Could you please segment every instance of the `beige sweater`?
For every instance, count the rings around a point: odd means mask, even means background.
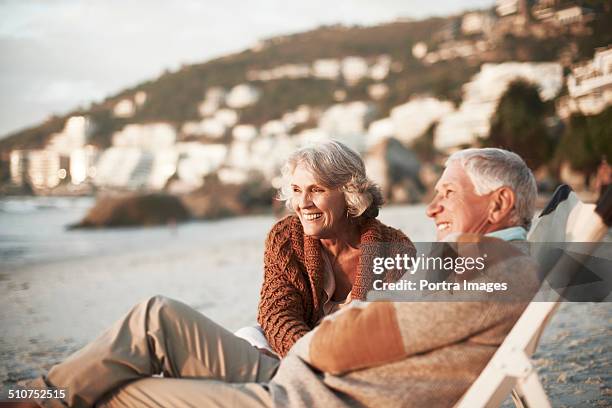
[[[281,364],[279,370],[269,386],[276,406],[307,407],[317,406],[326,407],[450,407],[455,404],[483,369],[525,308],[528,302],[501,302],[494,292],[481,302],[374,302],[341,311],[324,320],[317,328],[298,341]],[[503,281],[530,293],[535,293],[539,285],[536,264],[511,244],[494,238],[481,238],[497,241],[498,253],[490,254],[487,272],[471,280],[484,282]]]

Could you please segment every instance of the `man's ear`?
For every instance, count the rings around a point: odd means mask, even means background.
[[[504,224],[509,220],[516,201],[515,193],[510,188],[503,186],[492,193],[490,210],[489,212],[488,221],[492,224]]]

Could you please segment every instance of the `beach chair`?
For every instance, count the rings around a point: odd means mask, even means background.
[[[546,280],[541,291],[547,291],[547,301],[537,301],[531,302],[480,375],[456,405],[457,408],[499,407],[510,393],[515,404],[518,408],[527,407],[547,408],[551,406],[545,391],[530,358],[534,353],[544,329],[557,309],[562,294],[546,287]],[[582,203],[568,186],[561,186],[557,190],[529,233],[528,240],[535,242],[597,242],[607,233],[611,223],[612,188],[608,187],[606,193],[602,195],[597,206]],[[554,273],[556,268],[567,268],[569,264],[565,264],[564,259],[560,259],[549,273]],[[550,292],[555,294],[551,299]],[[536,258],[541,254],[535,254]]]

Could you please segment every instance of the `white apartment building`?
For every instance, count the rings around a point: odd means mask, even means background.
[[[116,147],[134,147],[152,151],[169,148],[176,142],[176,132],[173,126],[167,123],[159,122],[161,123],[139,124],[128,124],[121,130],[113,134],[112,139],[112,145]]]
[[[351,56],[343,59],[342,62],[342,74],[345,80],[348,85],[353,85],[359,82],[360,80],[368,75],[369,69],[368,65],[365,59],[361,57]]]
[[[581,23],[588,19],[592,16],[592,12],[585,8],[578,6],[573,6],[556,11],[555,15],[555,19],[559,24],[564,25],[568,25],[576,23]]]
[[[572,68],[572,73],[568,76],[567,85],[569,97],[562,100],[558,106],[558,112],[561,117],[567,117],[570,113],[578,112],[587,115],[593,115],[599,113],[612,103],[612,45],[605,48],[597,49],[593,59],[582,64],[577,65]]]
[[[192,190],[202,186],[204,177],[205,176],[219,169],[224,163],[227,157],[228,147],[223,144],[204,144],[196,142],[190,142],[186,143],[176,143],[176,149],[178,156],[177,174],[179,179],[188,190]]]
[[[549,100],[555,97],[561,89],[563,83],[562,66],[557,63],[528,63],[508,62],[499,64],[483,64],[480,72],[473,77],[471,81],[463,86],[463,100],[458,110],[444,116],[436,129],[435,136],[435,146],[441,150],[448,150],[463,145],[472,145],[478,137],[486,137],[490,129],[490,120],[497,106],[499,100],[511,82],[520,78],[538,86],[540,97],[544,100]]]
[[[142,160],[144,154],[143,150],[137,147],[113,146],[103,151],[96,165],[95,175],[93,178],[93,184],[99,187],[122,188],[128,188],[135,169]]]
[[[52,135],[46,147],[47,150],[57,152],[60,156],[69,157],[72,151],[79,149],[85,146],[93,128],[91,121],[86,116],[74,116],[67,119],[67,120],[62,131]]]
[[[496,11],[499,16],[506,16],[514,14],[519,12],[519,6],[520,8],[519,0],[496,0]]]
[[[18,186],[23,186],[28,179],[27,173],[28,167],[28,150],[14,150],[10,152],[10,164],[11,184]]]
[[[77,185],[81,184],[95,177],[96,173],[96,163],[100,155],[99,149],[94,146],[89,145],[78,149],[73,150],[70,155],[70,175],[72,184]]]
[[[226,97],[228,93],[221,87],[210,87],[206,92],[204,100],[198,105],[198,111],[202,117],[212,116],[225,102]]]
[[[388,75],[391,67],[392,60],[390,56],[386,55],[382,55],[377,58],[375,63],[369,68],[369,72],[368,76],[376,81],[381,81],[385,79]]]
[[[417,97],[404,104],[394,107],[389,113],[395,129],[394,137],[406,145],[410,145],[416,139],[426,132],[429,127],[435,122],[454,111],[454,106],[452,102],[446,101],[441,101],[432,97]]]
[[[336,59],[318,59],[313,62],[312,66],[312,70],[313,76],[322,79],[336,80],[340,76],[341,72],[341,63]]]
[[[246,124],[242,124],[235,126],[232,130],[232,135],[234,140],[244,142],[249,142],[254,139],[258,135],[258,131],[256,127],[252,125]]]
[[[229,93],[226,98],[226,103],[229,107],[237,109],[244,108],[251,105],[255,104],[259,99],[261,94],[259,90],[253,86],[248,84],[240,84],[233,87]]]
[[[129,98],[125,98],[116,103],[113,109],[113,116],[123,118],[128,118],[132,117],[135,113],[135,105],[133,101]]]
[[[50,189],[58,186],[61,180],[60,175],[60,156],[57,152],[46,150],[30,150],[28,153],[27,177],[33,187],[41,189]]]
[[[376,112],[374,105],[368,102],[358,101],[333,105],[324,112],[319,121],[319,128],[331,137],[345,142],[360,151],[364,150],[365,144],[365,136],[367,127],[372,120]]]
[[[495,22],[494,17],[490,13],[486,12],[471,12],[465,14],[462,19],[461,24],[461,29],[462,33],[468,35],[484,33],[489,33],[493,27]]]

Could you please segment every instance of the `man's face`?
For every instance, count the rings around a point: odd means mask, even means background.
[[[489,208],[491,200],[491,194],[478,196],[471,181],[459,162],[454,161],[445,170],[435,186],[436,195],[427,208],[427,216],[433,218],[436,225],[437,239],[440,241],[450,234],[459,232],[483,234],[488,232],[492,229],[488,219]]]

